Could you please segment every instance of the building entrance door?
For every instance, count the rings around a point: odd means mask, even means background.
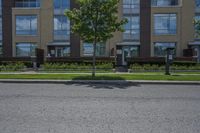
[[[63,57],[63,48],[56,48],[56,57]]]
[[[131,56],[130,55],[130,51],[129,47],[123,47],[122,50],[122,63],[125,67],[127,64],[127,57]]]

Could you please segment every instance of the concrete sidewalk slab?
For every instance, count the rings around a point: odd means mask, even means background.
[[[37,80],[25,79],[27,80],[21,79],[0,79],[0,83],[30,83],[47,84],[152,84],[175,85],[200,85],[200,81],[166,81],[144,80]]]
[[[58,73],[60,72],[56,73],[58,72],[53,73],[41,72],[0,72],[0,75],[49,75],[47,74],[56,75],[58,74],[63,75],[69,74],[72,75],[91,75],[91,73]],[[131,73],[123,72],[125,73],[121,72],[122,73],[116,72],[118,73],[95,73],[98,75],[110,75],[108,74],[115,75],[120,75],[118,74],[123,75],[164,75],[164,73]],[[182,76],[187,75],[195,75],[199,76],[198,75],[200,76],[200,73],[195,73],[197,74],[193,73],[171,73],[171,75],[184,75]]]

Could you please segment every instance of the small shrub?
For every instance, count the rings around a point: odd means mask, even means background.
[[[142,64],[144,65],[136,64],[131,64],[129,68],[133,71],[137,72],[138,71],[164,71],[165,69],[165,65],[151,64],[153,65],[149,64]],[[174,71],[179,70],[200,70],[200,64],[192,65],[180,65],[174,64],[170,66],[170,69]]]
[[[91,70],[92,68],[92,64],[86,63],[45,63],[43,66],[42,64],[43,70],[56,70],[54,71],[59,70],[82,70],[80,71],[87,70]],[[111,63],[97,63],[96,65],[96,69],[103,69],[101,70],[111,69],[113,68],[113,64]]]
[[[17,63],[10,63],[5,65],[1,65],[0,67],[0,71],[20,71],[24,69],[25,67],[24,63],[20,62],[15,62]]]

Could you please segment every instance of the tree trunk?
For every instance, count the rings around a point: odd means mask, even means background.
[[[96,38],[93,45],[93,64],[92,77],[95,77],[96,67]]]
[[[97,37],[97,28],[98,14],[98,9],[96,6],[97,11],[96,9],[96,19],[93,25],[94,25],[94,38],[93,51],[93,66],[92,77],[94,78],[95,77],[96,67],[96,51]]]

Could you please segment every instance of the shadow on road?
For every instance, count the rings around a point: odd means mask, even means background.
[[[140,85],[135,83],[125,82],[121,83],[84,83],[74,84],[78,86],[84,85],[88,87],[90,87],[94,89],[128,89],[128,88],[133,86],[138,87],[140,87]]]
[[[72,83],[77,86],[84,86],[89,87],[95,89],[126,89],[133,86],[138,87],[140,87],[140,84],[127,81],[123,78],[121,77],[105,76],[98,76],[94,78],[93,78],[90,76],[80,76],[72,79]],[[67,85],[71,84],[69,83],[65,84]],[[78,81],[80,82],[75,82]],[[81,79],[81,83],[80,81]]]
[[[120,80],[125,81],[125,79],[123,77],[117,76],[101,75],[98,75],[94,77],[93,77],[90,75],[80,75],[82,76],[77,76],[71,79],[75,81],[78,80]]]

